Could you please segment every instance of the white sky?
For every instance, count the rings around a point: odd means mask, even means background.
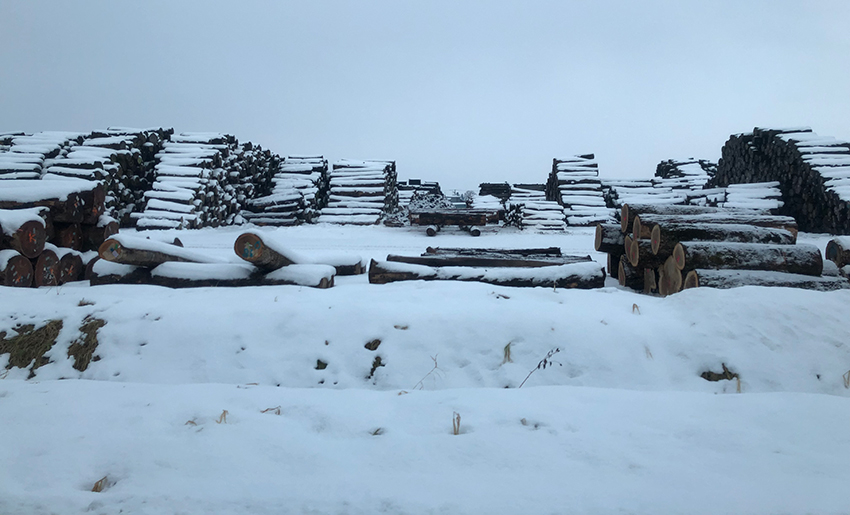
[[[400,178],[419,177],[466,190],[483,181],[545,182],[553,157],[596,152],[602,177],[650,177],[661,159],[693,156],[716,160],[728,135],[761,126],[810,126],[818,133],[850,140],[850,3],[846,1],[528,1],[331,1],[287,2],[149,1],[141,2],[0,0],[0,131],[90,130],[112,126],[173,126],[179,131],[222,131],[282,154],[319,153],[331,158],[389,158],[397,160]]]

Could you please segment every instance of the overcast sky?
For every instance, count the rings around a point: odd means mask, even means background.
[[[483,181],[545,182],[553,157],[596,152],[602,177],[651,177],[659,160],[692,156],[716,160],[728,135],[761,126],[810,126],[818,133],[850,140],[850,1],[529,1],[320,1],[287,2],[147,1],[137,2],[0,0],[0,131],[90,130],[112,126],[166,126],[181,131],[223,131],[283,154],[321,153],[329,158],[385,158],[397,160],[400,178],[418,177],[465,190]]]

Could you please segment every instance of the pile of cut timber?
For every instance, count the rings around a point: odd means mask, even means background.
[[[48,131],[27,135],[23,133],[10,133],[0,134],[0,180],[31,179],[39,179],[42,174],[45,160],[55,158],[72,145],[81,141],[82,135],[78,133],[68,132],[52,132]]]
[[[722,149],[722,155],[715,178],[711,182],[711,186],[725,186],[737,183],[778,182],[784,204],[779,211],[783,214],[792,216],[798,221],[801,230],[812,232],[827,232],[835,234],[850,234],[850,142],[819,136],[807,128],[773,129],[756,127],[751,133],[732,135]]]
[[[21,180],[4,182],[0,187],[0,283],[7,286],[25,287],[53,286],[82,279],[84,266],[91,257],[91,250],[96,249],[107,237],[118,232],[118,223],[104,215],[104,196],[102,186],[85,180],[66,179],[62,180]]]
[[[521,204],[521,228],[538,231],[564,231],[566,227],[564,209],[558,202],[546,200],[545,185],[541,184],[517,184],[512,187],[510,199],[512,205]]]
[[[318,216],[319,211],[326,204],[329,185],[328,162],[321,156],[288,156],[281,162],[263,187],[259,196],[250,200],[243,215],[247,221],[258,225],[289,226],[311,221]]]
[[[615,215],[614,211],[607,206],[604,196],[602,184],[598,176],[598,164],[595,160],[594,154],[586,154],[563,159],[554,159],[552,169],[546,185],[546,199],[557,202],[565,208],[564,213],[569,226],[591,226],[596,223],[613,221]]]
[[[688,159],[686,160],[671,160],[663,161],[657,166],[655,176],[650,179],[626,179],[604,180],[603,185],[606,190],[606,198],[611,206],[620,207],[624,204],[637,204],[680,205],[689,204],[704,205],[706,196],[713,194],[703,188],[714,173],[717,165],[705,160]]]
[[[182,248],[178,240],[173,244],[125,235],[116,235],[104,242],[98,250],[99,258],[89,266],[91,285],[114,284],[152,284],[174,288],[224,286],[294,285],[321,288],[332,287],[334,276],[360,274],[366,270],[360,256],[339,255],[325,256],[320,259],[310,259],[288,250],[253,233],[244,233],[237,238],[234,244],[234,251],[242,261],[238,262],[224,261],[194,250]]]
[[[395,161],[362,161],[342,160],[333,164],[326,206],[321,209],[318,221],[341,224],[370,225],[377,224],[385,213],[396,211],[398,205],[397,175]]]
[[[399,197],[399,207],[404,208],[409,206],[410,202],[415,195],[433,195],[442,196],[443,194],[438,182],[428,181],[424,181],[420,179],[411,178],[406,181],[399,181],[397,185]]]
[[[390,282],[414,280],[451,280],[480,282],[504,286],[523,287],[533,287],[537,286],[586,289],[604,287],[605,271],[588,256],[563,256],[559,248],[526,249],[429,248],[420,256],[405,256],[389,255],[386,261],[371,260],[369,271],[369,282],[373,284],[385,284]]]
[[[741,210],[694,206],[626,205],[621,209],[621,224],[598,224],[596,232],[595,249],[608,253],[609,272],[618,279],[621,285],[647,293],[672,294],[689,287],[706,286],[725,288],[747,285],[783,286],[827,290],[850,287],[846,279],[838,277],[824,277],[823,259],[817,246],[796,244],[797,225],[793,218]]]
[[[501,183],[483,183],[479,184],[479,196],[492,196],[497,198],[503,202],[507,201],[512,195],[512,186],[506,182]]]

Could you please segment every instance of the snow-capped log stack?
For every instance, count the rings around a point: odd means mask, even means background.
[[[716,165],[710,161],[693,159],[675,160],[663,161],[657,165],[655,176],[651,179],[624,179],[604,180],[603,185],[606,190],[606,198],[610,206],[620,207],[625,204],[638,204],[677,205],[691,203],[703,206],[712,192],[703,189],[715,171]],[[726,196],[721,196],[721,201]],[[716,201],[715,197],[709,197]]]
[[[566,227],[564,209],[558,202],[546,200],[545,185],[541,184],[514,184],[511,191],[510,202],[513,205],[517,204],[521,205],[521,225],[523,229],[529,229],[537,231],[564,231]]]
[[[279,163],[276,170],[260,189],[260,195],[248,201],[243,215],[246,220],[258,225],[287,226],[312,221],[327,200],[327,192],[329,180],[327,160],[320,156],[289,156]]]
[[[164,142],[162,151],[158,153],[152,190],[145,192],[146,203],[144,211],[132,214],[138,229],[177,229],[210,226],[215,227],[226,223],[229,216],[239,208],[235,196],[225,192],[222,185],[227,179],[227,171],[223,166],[232,151],[238,149],[238,143],[231,135],[196,133],[186,133],[172,136],[170,141]]]
[[[589,256],[562,256],[558,248],[555,255],[552,248],[538,249],[429,249],[420,256],[388,256],[386,261],[371,260],[369,268],[369,282],[373,284],[384,284],[392,282],[414,280],[450,280],[479,282],[504,286],[523,287],[532,287],[536,286],[587,289],[604,287],[605,272],[599,264],[591,261]]]
[[[850,234],[850,142],[819,136],[807,128],[776,129],[755,128],[751,133],[732,135],[722,149],[722,156],[712,186],[727,186],[731,184],[778,181],[784,204],[778,212],[794,217],[800,225],[801,230],[812,232],[829,232],[835,234]]]
[[[399,196],[399,208],[407,208],[415,195],[432,195],[443,196],[442,191],[438,182],[426,181],[419,179],[412,178],[405,181],[399,181],[397,185]]]
[[[509,183],[506,182],[502,183],[480,183],[478,196],[492,196],[497,198],[503,202],[507,201],[512,195],[512,187]]]
[[[41,178],[44,161],[58,156],[72,144],[79,143],[82,138],[82,134],[69,132],[53,132],[47,131],[29,135],[22,133],[16,133],[0,135],[0,180],[29,179]]]
[[[604,196],[602,184],[598,176],[598,165],[593,154],[586,154],[563,159],[554,159],[552,168],[546,187],[546,199],[557,202],[564,207],[564,211],[568,226],[587,226],[602,222],[608,222],[614,220],[614,213],[612,209],[608,208]]]
[[[342,224],[371,225],[377,224],[385,213],[396,211],[398,204],[397,174],[394,161],[360,161],[342,160],[333,164],[326,207],[322,208],[317,221]]]
[[[772,182],[741,184],[731,184],[725,188],[725,200],[716,204],[721,207],[735,209],[743,209],[769,212],[775,214],[779,213],[784,204],[781,198],[780,184],[777,180]]]
[[[622,285],[648,293],[673,294],[684,288],[700,286],[729,287],[751,284],[823,289],[850,287],[846,279],[834,277],[822,278],[823,260],[817,247],[809,245],[796,245],[797,226],[793,218],[739,210],[696,206],[624,205],[621,212],[621,225],[601,224],[597,226],[595,248],[609,254],[609,268]]]

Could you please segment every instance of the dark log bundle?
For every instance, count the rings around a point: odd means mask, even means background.
[[[27,258],[16,251],[11,249],[0,250],[0,284],[13,287],[28,287],[32,285],[34,276],[32,262]]]
[[[832,138],[819,136],[807,128],[778,129],[764,128],[756,128],[750,133],[731,135],[723,147],[716,174],[710,186],[727,186],[733,184],[778,181],[783,204],[778,212],[794,217],[802,230],[810,232],[825,232],[835,234],[850,234],[850,195],[847,187],[850,182],[850,142],[839,141]]]
[[[533,268],[537,267],[561,265],[580,262],[587,262],[592,261],[590,256],[537,256],[529,257],[491,252],[479,252],[473,255],[467,254],[451,254],[447,253],[436,255],[426,253],[420,256],[410,256],[388,255],[386,261],[415,264],[436,267],[453,266],[476,267],[502,267]]]
[[[369,282],[373,284],[385,284],[390,282],[414,280],[450,280],[479,282],[496,285],[518,287],[533,287],[537,286],[586,289],[599,288],[604,285],[605,271],[597,264],[592,262],[537,268],[502,268],[494,270],[460,267],[445,267],[437,268],[420,265],[372,260],[369,269]]]
[[[774,215],[753,215],[734,213],[712,213],[714,214],[691,215],[635,215],[632,225],[632,238],[637,239],[650,239],[653,226],[658,225],[662,226],[685,223],[694,224],[724,224],[747,225],[780,229],[788,231],[796,238],[797,230],[797,225],[793,218]]]
[[[846,237],[833,238],[828,242],[825,251],[825,257],[836,264],[840,268],[850,264],[850,238]]]
[[[674,250],[673,255],[678,270],[705,269],[737,269],[774,271],[813,276],[821,276],[823,269],[823,260],[819,249],[812,245],[777,245],[746,243],[701,242],[680,242]]]
[[[792,287],[820,291],[831,291],[850,288],[850,282],[847,278],[839,277],[820,277],[772,271],[738,270],[710,270],[698,269],[691,271],[686,275],[683,288],[707,287],[724,289],[747,286]]]
[[[609,253],[624,248],[624,233],[619,226],[612,224],[605,224],[599,223],[596,227],[594,246],[596,251]]]
[[[654,224],[650,231],[651,250],[654,254],[667,255],[671,254],[676,243],[680,241],[716,241],[742,243],[764,243],[788,245],[796,244],[796,235],[786,230],[742,224],[686,223],[666,223],[664,224]]]
[[[499,248],[476,248],[462,247],[458,248],[442,247],[426,247],[426,253],[436,255],[446,254],[455,255],[469,255],[473,256],[481,253],[488,254],[496,254],[516,256],[548,256],[557,257],[562,255],[560,247],[532,248],[505,249]]]
[[[129,237],[122,235],[114,235],[103,243],[98,250],[99,257],[107,261],[129,265],[146,267],[151,268],[163,263],[172,261],[183,262],[207,262],[212,261],[204,255],[166,243],[140,238]]]
[[[46,249],[33,261],[33,284],[35,287],[48,286],[57,286],[61,275],[59,259],[54,251]]]

